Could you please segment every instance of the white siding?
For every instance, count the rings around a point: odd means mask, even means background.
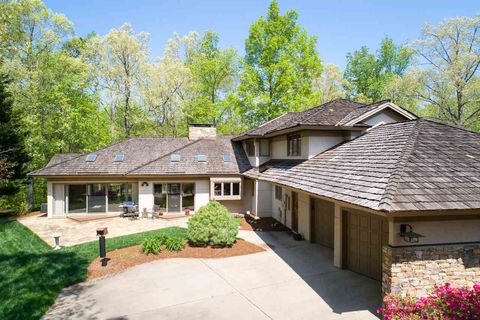
[[[138,181],[138,207],[140,212],[143,212],[143,209],[147,209],[147,211],[153,210],[154,204],[153,186],[153,182],[151,181],[147,181],[148,185],[149,186],[141,186],[144,181],[140,181],[139,183]]]
[[[303,193],[298,193],[298,231],[306,240],[310,240],[310,198],[307,194]]]
[[[322,131],[313,133],[313,131],[308,138],[308,158],[311,158],[320,153],[337,145],[345,140],[343,133],[340,131],[333,132],[329,131],[324,132],[320,132]]]
[[[201,180],[195,182],[195,194],[194,198],[195,204],[195,211],[196,211],[201,207],[209,203],[210,197],[209,191],[210,189],[210,181],[208,180]]]
[[[271,200],[272,196],[272,191],[270,183],[262,181],[258,181],[258,195],[257,202],[258,200],[257,208],[257,212],[256,212],[259,217],[268,217],[272,216],[272,204]]]
[[[52,216],[58,217],[59,216],[64,216],[65,214],[65,186],[64,184],[60,184],[54,183],[52,187],[53,189],[53,200],[54,202],[53,207],[53,211]]]
[[[52,182],[48,181],[47,184],[47,214],[48,218],[52,218],[54,213],[54,205],[53,190],[53,186]]]

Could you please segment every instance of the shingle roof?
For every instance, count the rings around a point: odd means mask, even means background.
[[[158,175],[169,174],[176,170],[185,174],[203,174],[207,171],[202,171],[198,165],[202,165],[210,171],[216,168],[218,173],[239,173],[250,168],[248,161],[242,149],[235,143],[231,141],[232,136],[220,136],[213,140],[199,140],[191,141],[186,138],[131,138],[93,152],[97,156],[94,162],[85,162],[86,154],[69,157],[65,157],[61,155],[56,155],[45,168],[30,173],[31,176],[88,176],[111,175],[146,174],[154,174]],[[175,163],[175,170],[173,170],[169,155],[177,152],[183,155],[182,159],[179,163]],[[198,154],[206,154],[208,158],[206,163],[192,163],[192,158]],[[227,153],[232,155],[232,162],[227,164],[223,165],[223,155]],[[168,158],[164,170],[157,165],[164,157]],[[117,154],[125,155],[123,162],[115,162],[114,159]],[[146,165],[153,171],[141,170],[141,167]],[[55,159],[70,158],[59,163]],[[218,160],[222,162],[221,166]]]
[[[50,160],[46,166],[46,167],[50,167],[59,163],[70,160],[81,155],[78,153],[66,153],[62,154],[55,154]]]
[[[301,125],[317,125],[334,126],[352,111],[364,105],[364,104],[344,99],[336,99],[329,102],[313,108],[300,112],[289,112],[281,116],[271,120],[258,127],[252,129],[244,133],[243,135],[252,136],[262,136],[277,131]]]
[[[363,136],[320,154],[294,167],[273,167],[258,175],[260,179],[288,186],[315,194],[377,210],[388,211],[405,211],[480,208],[480,134],[431,121],[420,119],[414,121],[385,125],[373,129]]]

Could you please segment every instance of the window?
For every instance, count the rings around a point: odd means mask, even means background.
[[[95,161],[97,156],[95,155],[97,154],[89,154],[88,156],[87,154],[85,161],[88,162],[93,162]]]
[[[275,186],[275,199],[280,200],[282,200],[282,187],[278,186]]]
[[[177,212],[182,211],[186,209],[194,210],[195,187],[195,183],[165,183],[163,184],[154,184],[154,204],[158,210],[165,212]]]
[[[181,156],[178,154],[172,154],[171,157],[171,162],[179,162],[181,160]]]
[[[260,147],[260,156],[270,156],[270,140],[264,139],[262,141],[261,139],[259,145]]]
[[[197,155],[197,161],[200,162],[206,162],[207,160],[207,156],[205,155]]]
[[[253,140],[247,140],[246,143],[246,147],[247,155],[250,156],[255,156],[255,145]]]
[[[114,162],[123,162],[125,157],[124,154],[117,154],[114,159]]]
[[[106,184],[89,184],[87,189],[88,193],[88,213],[106,213]]]
[[[68,185],[68,213],[86,213],[86,206],[87,202],[86,201],[87,187],[84,183],[83,185]]]
[[[225,200],[238,200],[241,198],[240,195],[241,190],[240,187],[240,182],[236,182],[226,181],[224,182],[214,182],[213,185],[213,191],[214,199]]]
[[[301,154],[301,139],[300,135],[291,135],[287,137],[287,155],[290,156],[300,156]]]

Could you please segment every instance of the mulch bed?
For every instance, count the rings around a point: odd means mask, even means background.
[[[241,218],[241,224],[240,229],[250,231],[288,231],[291,230],[273,218],[271,217],[266,217],[255,219],[248,215],[245,215],[245,217]]]
[[[88,269],[88,276],[87,280],[90,280],[109,275],[114,275],[134,266],[160,259],[171,258],[220,258],[237,256],[256,253],[265,251],[266,250],[252,243],[242,240],[238,240],[232,247],[226,248],[198,247],[193,247],[186,243],[184,250],[177,252],[172,252],[164,250],[157,255],[152,254],[148,255],[143,254],[140,245],[115,250],[107,253],[108,262],[106,267],[102,267],[100,259],[97,257],[90,265]]]

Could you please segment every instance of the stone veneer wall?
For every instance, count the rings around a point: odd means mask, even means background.
[[[383,246],[383,266],[382,291],[384,295],[392,293],[401,296],[409,296],[418,297],[425,296],[432,292],[435,284],[440,285],[447,282],[454,286],[471,286],[475,283],[480,283],[480,243],[475,243],[471,244],[449,244],[422,246],[399,247]]]

